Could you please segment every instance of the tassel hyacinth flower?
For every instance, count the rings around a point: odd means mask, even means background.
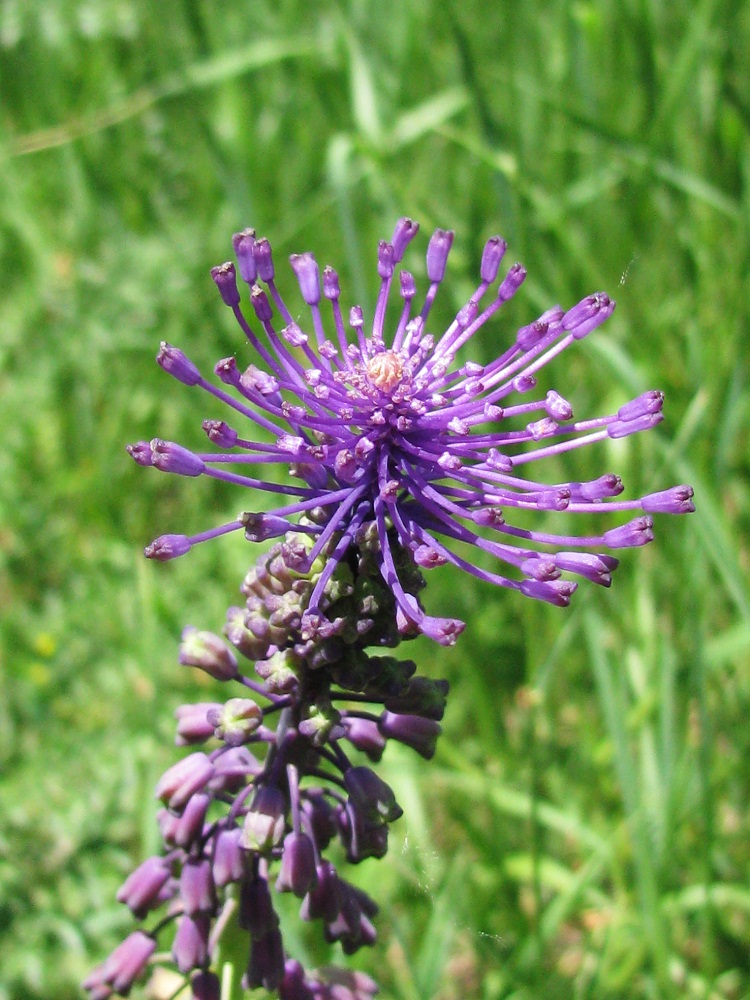
[[[654,514],[693,511],[691,487],[681,486],[623,502],[621,479],[610,473],[592,481],[545,484],[521,476],[522,465],[587,444],[648,429],[662,420],[662,393],[649,391],[606,417],[576,421],[569,402],[554,391],[535,394],[537,372],[566,348],[592,331],[610,315],[615,304],[601,292],[566,310],[555,306],[519,332],[500,357],[486,365],[457,360],[459,352],[521,285],[526,271],[515,263],[496,285],[506,243],[496,236],[485,244],[477,290],[439,338],[428,332],[430,312],[445,271],[453,234],[439,229],[429,241],[426,263],[428,291],[418,307],[413,275],[399,273],[401,305],[395,319],[386,312],[397,266],[419,227],[405,218],[378,251],[380,290],[369,330],[360,307],[351,308],[346,333],[337,275],[307,252],[290,259],[309,313],[311,336],[295,321],[276,288],[270,245],[247,230],[233,237],[239,275],[248,286],[255,324],[244,318],[233,263],[211,271],[224,302],[231,308],[257,357],[243,371],[233,356],[216,364],[217,386],[178,349],[163,343],[156,359],[163,369],[188,386],[199,386],[251,423],[252,435],[212,418],[202,425],[218,452],[202,454],[160,439],[128,446],[136,463],[187,476],[207,475],[284,498],[272,511],[247,511],[231,522],[197,535],[161,535],[145,551],[159,561],[185,554],[195,544],[238,529],[255,542],[276,539],[242,584],[243,603],[229,608],[223,638],[188,626],[183,633],[179,661],[239,689],[239,696],[177,709],[177,744],[194,750],[167,771],[156,786],[163,851],[140,864],[117,895],[138,920],[157,922],[132,933],[83,983],[92,1000],[127,994],[151,964],[161,960],[156,940],[170,934],[172,963],[189,980],[192,1000],[219,1000],[222,934],[230,925],[245,933],[243,988],[263,988],[284,1000],[371,1000],[378,988],[366,974],[331,967],[309,972],[287,953],[273,894],[290,893],[300,899],[300,919],[320,922],[325,940],[349,954],[375,942],[376,902],[341,876],[324,852],[334,840],[349,864],[386,855],[389,825],[403,813],[390,787],[370,768],[393,740],[429,759],[434,755],[447,696],[448,682],[417,676],[415,662],[382,652],[420,634],[451,645],[465,624],[426,614],[419,599],[426,570],[448,562],[482,579],[558,605],[567,605],[576,586],[569,573],[608,587],[618,560],[606,552],[651,541]],[[635,518],[591,536],[555,535],[514,525],[513,511],[633,513]],[[292,474],[276,482],[244,473],[274,463]],[[499,565],[485,570],[462,554],[474,546]]]
[[[413,274],[396,270],[419,225],[407,218],[398,221],[391,242],[380,242],[377,259],[380,288],[369,330],[359,305],[349,311],[347,331],[341,307],[338,275],[328,266],[321,272],[311,252],[289,258],[310,317],[310,333],[299,326],[277,288],[270,244],[249,229],[232,238],[237,260],[212,269],[213,280],[256,354],[245,370],[233,356],[221,360],[213,369],[223,388],[208,380],[180,350],[164,342],[156,358],[161,367],[183,384],[200,387],[249,422],[258,439],[219,419],[204,420],[203,429],[220,452],[198,453],[159,438],[127,448],[137,463],[190,477],[206,475],[283,497],[284,502],[268,512],[246,511],[231,522],[196,535],[166,534],[145,549],[148,557],[164,561],[186,553],[194,544],[242,528],[250,541],[260,541],[293,531],[311,536],[312,546],[300,547],[300,566],[309,568],[334,538],[336,542],[303,618],[308,633],[330,630],[319,605],[326,583],[362,528],[372,526],[381,540],[378,567],[396,598],[400,631],[422,633],[450,645],[465,626],[460,620],[431,618],[404,588],[396,570],[389,530],[421,569],[451,563],[481,579],[560,606],[568,605],[578,576],[608,587],[618,561],[610,552],[653,540],[653,514],[692,512],[692,488],[683,485],[630,500],[618,499],[624,488],[618,475],[607,474],[588,482],[543,483],[522,476],[527,464],[599,441],[620,438],[656,426],[662,419],[663,393],[648,391],[602,418],[575,420],[571,403],[556,391],[536,395],[537,373],[569,346],[585,337],[610,317],[615,304],[604,292],[591,295],[567,310],[556,305],[521,330],[498,358],[486,365],[457,360],[460,351],[516,292],[527,275],[520,263],[510,267],[492,292],[507,247],[503,239],[493,236],[483,248],[478,288],[440,337],[429,332],[430,313],[445,272],[454,233],[438,229],[429,240],[426,256],[427,294],[418,305]],[[635,513],[629,522],[586,536],[530,530],[512,523],[516,511]],[[247,474],[253,465],[285,466],[293,479],[274,482]],[[480,568],[454,548],[462,543],[483,550],[500,570]],[[253,325],[242,310],[236,271],[249,289]],[[393,323],[386,314],[394,283],[398,283],[401,306]],[[326,512],[313,523],[303,515],[316,508]]]

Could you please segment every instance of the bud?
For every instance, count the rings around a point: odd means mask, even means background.
[[[156,947],[156,941],[144,932],[139,930],[130,934],[111,954],[105,961],[84,983],[84,988],[91,990],[96,987],[109,986],[113,992],[126,996],[135,981],[143,972]]]
[[[222,300],[227,306],[234,307],[238,306],[240,302],[240,298],[236,280],[236,273],[234,264],[229,261],[224,264],[211,268],[211,275],[220,293]]]
[[[398,220],[396,224],[391,242],[393,247],[393,257],[394,263],[398,263],[402,260],[404,252],[409,244],[417,234],[419,228],[419,224],[409,218],[405,217]]]
[[[200,913],[193,916],[183,914],[179,919],[176,933],[172,948],[172,956],[180,972],[186,974],[205,965],[208,959],[208,941],[210,929],[210,917],[206,914]]]
[[[507,249],[507,244],[505,240],[498,236],[493,236],[486,243],[483,251],[480,268],[480,276],[482,281],[487,284],[490,284],[496,280],[500,263]]]
[[[157,784],[154,797],[161,799],[171,810],[180,811],[184,808],[191,796],[204,787],[213,775],[214,767],[205,754],[197,751],[180,761],[165,772]]]
[[[437,229],[433,234],[429,241],[426,258],[426,268],[429,281],[434,283],[443,281],[447,260],[454,237],[453,231]]]
[[[353,803],[362,813],[368,822],[391,822],[399,818],[404,811],[397,804],[393,790],[369,768],[364,766],[349,768],[344,775],[344,783]]]
[[[256,789],[250,808],[245,816],[240,844],[244,849],[261,853],[269,852],[281,842],[285,827],[286,801],[284,794],[275,786],[263,784]]]
[[[226,792],[231,793],[236,792],[245,787],[249,778],[259,775],[263,771],[263,766],[245,746],[228,747],[214,758],[214,773],[208,785],[209,790],[216,794]]]
[[[189,858],[183,865],[180,880],[180,895],[186,913],[192,916],[202,912],[209,912],[214,908],[215,902],[214,888],[212,879],[210,862],[205,859],[195,859]]]
[[[256,672],[265,681],[269,691],[276,694],[283,694],[291,691],[298,685],[298,676],[301,666],[301,658],[291,649],[286,649],[274,653],[269,659],[259,660],[255,663]]]
[[[317,884],[317,878],[315,862],[315,852],[312,840],[305,833],[292,831],[286,837],[284,841],[280,872],[276,884],[276,890],[281,892],[290,891],[300,898],[304,897],[307,892]]]
[[[182,814],[178,819],[172,831],[172,840],[176,846],[187,849],[202,835],[203,827],[208,808],[211,802],[211,797],[204,793],[195,793],[188,802]]]
[[[243,986],[246,990],[261,987],[269,991],[275,991],[283,981],[285,970],[283,943],[280,931],[276,927],[261,938],[252,938],[250,954],[247,970],[243,982]]]
[[[179,657],[179,662],[183,665],[194,666],[203,670],[215,679],[221,681],[228,681],[236,678],[238,673],[236,658],[229,648],[225,645],[219,637],[208,631],[200,631],[192,626],[188,626],[183,629]]]
[[[191,982],[192,1000],[220,1000],[221,996],[221,986],[219,978],[215,973],[208,971],[201,971],[194,976]]]
[[[245,873],[245,853],[241,850],[240,841],[242,831],[238,826],[230,829],[224,829],[219,832],[215,841],[212,872],[214,883],[219,887],[223,887],[232,883],[241,881]]]
[[[169,868],[161,857],[154,856],[149,858],[133,871],[120,888],[116,897],[118,901],[127,905],[137,919],[142,919],[148,911],[161,903],[160,893],[170,876]]]
[[[400,714],[384,711],[381,716],[378,725],[380,732],[384,737],[394,739],[412,748],[426,759],[430,759],[434,756],[437,739],[442,731],[440,724],[435,720],[416,715]]]
[[[179,706],[175,711],[177,721],[176,744],[180,746],[203,742],[213,736],[214,726],[210,724],[207,718],[208,709],[214,709],[222,707],[217,703],[196,703]]]
[[[342,720],[346,733],[346,738],[359,750],[365,753],[371,761],[377,762],[381,759],[385,744],[385,739],[377,723],[371,720],[354,717],[346,717]]]
[[[318,304],[321,296],[318,265],[312,253],[306,253],[290,255],[290,263],[298,281],[302,297],[306,304],[312,306]]]
[[[161,368],[182,383],[189,386],[195,385],[201,381],[201,376],[199,371],[183,352],[162,340],[156,359]]]
[[[334,920],[339,912],[341,903],[341,881],[338,877],[334,865],[327,861],[322,861],[317,867],[317,885],[310,890],[303,901],[300,911],[301,918],[306,921],[323,918],[327,923]]]
[[[384,699],[384,707],[389,711],[399,714],[415,714],[438,721],[443,718],[449,686],[447,680],[434,680],[419,676],[411,678],[405,691],[395,696]]]
[[[251,285],[255,282],[257,275],[257,266],[254,258],[253,251],[255,240],[255,229],[248,228],[232,236],[232,244],[237,260],[240,276],[247,284]]]
[[[257,875],[244,880],[241,885],[238,918],[239,926],[250,933],[253,938],[261,938],[278,927],[279,921],[274,909],[267,880]]]
[[[213,723],[215,727],[215,736],[230,746],[238,746],[249,741],[252,735],[256,731],[263,721],[263,712],[253,699],[239,698],[234,698],[229,700],[222,706],[210,709],[208,713],[208,721]]]

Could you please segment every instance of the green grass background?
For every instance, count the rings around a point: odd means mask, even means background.
[[[230,233],[249,224],[273,239],[282,288],[296,285],[283,263],[289,253],[310,249],[340,270],[347,302],[374,303],[376,245],[402,213],[458,232],[434,326],[447,321],[473,288],[483,241],[500,231],[531,276],[515,301],[476,339],[486,360],[542,309],[604,288],[619,300],[614,318],[555,364],[550,379],[584,417],[606,413],[647,388],[667,391],[666,421],[652,434],[601,445],[540,470],[552,480],[619,471],[631,497],[685,480],[696,486],[697,515],[658,519],[656,544],[625,555],[611,592],[584,585],[564,612],[439,571],[430,578],[428,605],[470,621],[456,648],[445,651],[422,639],[409,648],[423,670],[453,684],[442,744],[430,765],[390,747],[383,768],[405,810],[386,862],[367,861],[352,874],[382,902],[378,946],[356,960],[380,979],[387,1000],[750,997],[750,597],[748,585],[748,354],[750,191],[750,6],[738,0],[635,0],[498,2],[331,0],[3,0],[0,10],[0,671],[0,1000],[69,1000],[78,982],[132,926],[113,894],[131,867],[157,847],[152,787],[174,758],[172,712],[177,704],[222,693],[175,665],[181,625],[218,629],[253,552],[232,535],[167,566],[146,564],[140,550],[155,534],[216,525],[251,503],[236,489],[148,473],[127,459],[124,443],[156,435],[198,445],[202,417],[222,415],[160,372],[152,359],[161,338],[181,346],[205,370],[242,343],[207,273],[230,254]],[[294,943],[310,962],[328,960],[314,929]],[[423,239],[408,261],[422,275]]]

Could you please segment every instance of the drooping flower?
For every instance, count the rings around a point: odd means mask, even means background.
[[[349,311],[349,337],[341,310],[338,275],[328,266],[321,273],[311,252],[289,258],[310,315],[312,337],[294,319],[277,289],[270,244],[248,229],[232,238],[240,276],[247,285],[256,323],[251,327],[241,308],[234,263],[213,268],[212,277],[257,356],[244,372],[232,356],[217,363],[214,374],[231,392],[208,381],[180,350],[164,342],[156,358],[161,367],[185,385],[198,385],[251,423],[254,434],[248,436],[221,420],[204,420],[203,429],[220,452],[199,454],[161,438],[128,446],[137,463],[191,477],[206,475],[285,498],[269,512],[247,511],[228,523],[196,535],[163,534],[145,549],[148,557],[163,560],[182,555],[199,542],[242,528],[251,542],[299,532],[298,566],[306,572],[325,551],[327,559],[303,616],[310,635],[329,628],[318,603],[335,568],[358,538],[376,533],[380,571],[397,600],[399,630],[425,633],[443,644],[453,643],[464,622],[429,617],[406,587],[394,553],[404,550],[422,570],[449,562],[482,579],[564,607],[578,584],[561,574],[573,574],[608,587],[618,559],[602,551],[642,545],[653,539],[653,513],[692,512],[692,487],[679,486],[632,500],[620,500],[622,481],[612,473],[588,482],[543,483],[522,477],[522,466],[581,446],[650,429],[662,420],[663,393],[652,390],[623,405],[615,414],[575,421],[571,402],[553,390],[536,397],[537,372],[569,346],[588,335],[611,315],[615,304],[605,293],[592,294],[566,311],[557,305],[517,332],[510,346],[489,365],[457,360],[458,353],[518,289],[527,275],[520,263],[511,266],[490,298],[507,245],[500,237],[490,238],[483,251],[478,288],[439,338],[428,332],[430,312],[444,275],[454,233],[438,229],[429,241],[425,263],[429,286],[421,307],[415,305],[416,281],[407,270],[398,274],[402,307],[393,325],[386,316],[397,268],[419,225],[401,218],[390,241],[379,244],[378,268],[381,284],[369,331],[359,305]],[[634,520],[590,536],[560,535],[514,526],[513,511],[528,509],[548,512],[634,512]],[[276,482],[243,474],[249,465],[283,465],[297,481]],[[476,547],[507,568],[501,572],[482,568],[455,550],[456,543]],[[332,337],[325,333],[323,300],[328,300]]]
[[[233,947],[245,950],[245,989],[264,988],[283,1000],[371,1000],[377,985],[362,973],[330,968],[308,973],[288,954],[274,900],[279,893],[291,893],[300,899],[299,919],[318,922],[324,939],[350,954],[375,944],[377,903],[345,878],[324,853],[333,841],[349,864],[386,856],[390,825],[403,815],[392,788],[369,767],[350,756],[362,752],[376,761],[393,740],[428,758],[435,754],[449,683],[416,675],[414,661],[370,654],[368,648],[400,641],[395,628],[396,603],[372,557],[378,546],[357,544],[330,578],[320,601],[329,620],[348,623],[334,635],[307,637],[302,633],[302,613],[321,571],[293,572],[284,559],[295,560],[293,533],[257,559],[243,581],[244,609],[231,607],[224,633],[238,655],[216,634],[184,630],[179,662],[203,671],[210,665],[231,663],[232,670],[208,670],[218,682],[242,686],[245,697],[180,707],[177,711],[177,745],[206,744],[168,769],[156,784],[163,852],[144,861],[126,880],[116,896],[140,920],[152,925],[133,933],[84,981],[91,1000],[128,994],[135,980],[146,972],[161,935],[172,927],[172,959],[180,974],[190,978],[194,1000],[218,1000],[217,947],[236,907],[238,929],[245,932],[244,949],[238,936]],[[413,565],[406,584],[413,594],[424,581]],[[253,661],[255,680],[237,665],[241,655]]]

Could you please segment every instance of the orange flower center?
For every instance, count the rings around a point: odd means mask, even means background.
[[[400,382],[403,371],[403,363],[401,357],[394,350],[386,350],[376,355],[368,361],[365,370],[368,379],[372,385],[384,392],[389,392]]]

